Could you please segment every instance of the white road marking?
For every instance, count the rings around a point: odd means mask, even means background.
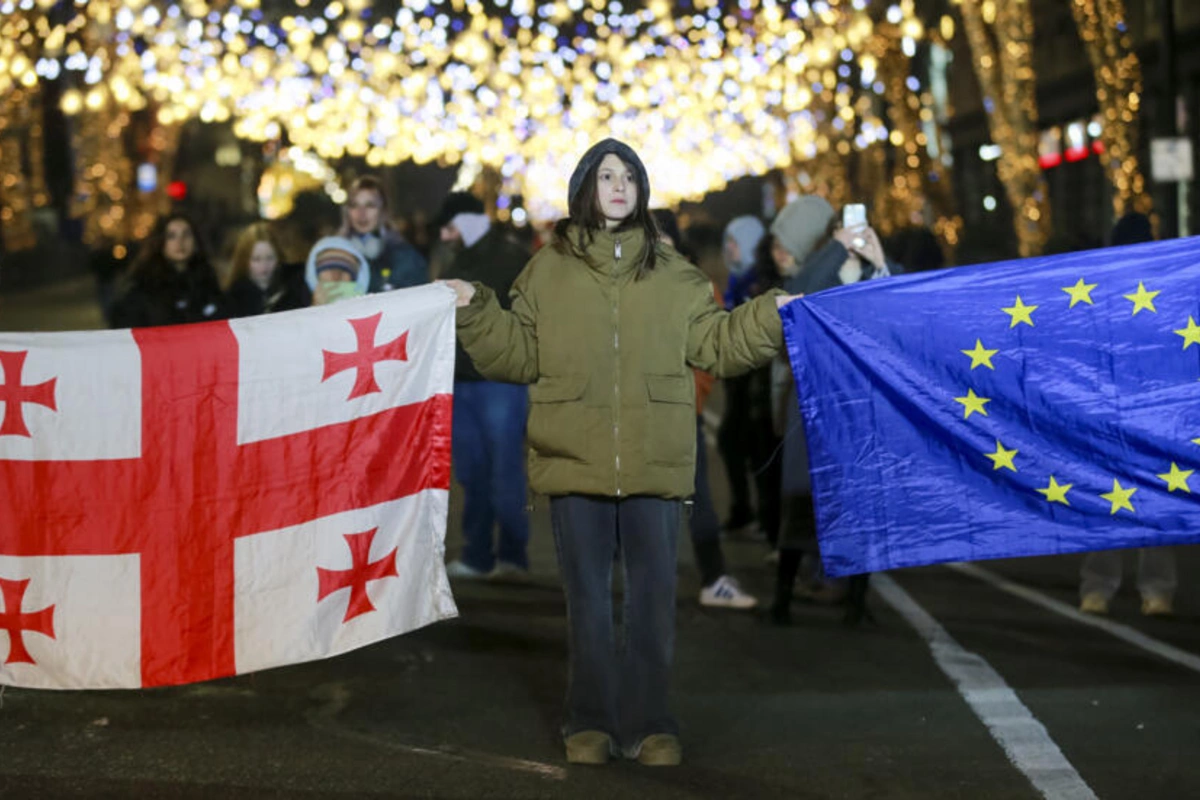
[[[945,565],[960,573],[983,581],[1002,591],[1030,602],[1080,623],[1102,630],[1124,641],[1160,657],[1200,673],[1200,657],[1144,634],[1131,627],[1106,618],[1082,613],[1072,606],[1052,598],[1040,592],[1013,582],[975,564],[955,563]]]
[[[998,673],[978,654],[968,651],[955,641],[946,630],[888,575],[878,573],[872,576],[872,584],[879,595],[913,626],[929,646],[936,663],[955,684],[960,694],[1002,748],[1012,764],[1027,777],[1042,796],[1054,800],[1095,800],[1097,796],[1068,761],[1042,724],[1037,720]]]

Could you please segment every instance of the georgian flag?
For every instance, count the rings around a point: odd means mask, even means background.
[[[156,329],[0,336],[0,683],[42,688],[114,688],[181,684],[335,655],[457,614],[442,564],[449,481],[455,295],[441,284],[428,286],[263,317]]]

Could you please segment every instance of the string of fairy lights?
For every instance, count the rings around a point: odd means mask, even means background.
[[[1038,110],[1036,100],[1036,80],[1033,65],[1033,12],[1028,2],[998,2],[994,0],[958,0],[964,25],[975,59],[975,68],[983,93],[993,140],[1005,153],[997,163],[997,171],[1012,206],[1019,252],[1023,256],[1038,255],[1050,236],[1050,204],[1047,183],[1038,163]]]
[[[1117,217],[1129,211],[1149,212],[1152,205],[1140,167],[1137,152],[1138,129],[1135,123],[1141,100],[1143,85],[1140,63],[1132,46],[1123,0],[1072,0],[1071,6],[1081,37],[1087,48],[1097,82],[1097,98],[1104,121],[1102,130],[1104,148],[1100,157],[1112,180],[1115,191],[1113,197],[1114,211]]]
[[[240,139],[286,144],[279,152],[308,153],[326,162],[353,155],[374,168],[410,161],[461,166],[462,174],[494,173],[501,182],[499,214],[505,218],[519,195],[528,219],[545,220],[561,215],[570,168],[590,142],[612,135],[632,143],[656,177],[654,203],[668,206],[721,188],[734,178],[781,169],[796,188],[820,187],[834,196],[846,192],[845,166],[855,159],[876,165],[885,179],[879,203],[895,226],[927,221],[952,245],[962,224],[953,207],[947,173],[928,134],[932,98],[909,64],[923,39],[948,40],[947,16],[938,30],[925,31],[911,0],[583,0],[297,0],[290,2],[203,0],[0,0],[0,218],[9,241],[31,208],[46,202],[44,176],[28,174],[42,144],[41,119],[13,110],[42,103],[48,86],[70,122],[76,171],[72,211],[85,219],[85,239],[93,242],[141,237],[167,201],[160,190],[148,196],[134,189],[135,164],[123,142],[136,136],[146,144],[136,156],[167,170],[181,126],[192,120],[229,124]],[[989,116],[1006,157],[999,166],[1018,214],[1018,235],[1033,248],[1043,241],[1049,215],[1036,157],[1036,107],[1032,105],[1031,24],[1026,3],[958,0],[985,90],[999,106]],[[1109,119],[1127,119],[1136,85],[1103,110]],[[1077,4],[1119,4],[1119,0],[1071,0]],[[1113,85],[1129,71],[1118,64]]]
[[[159,125],[170,127],[192,119],[231,123],[237,136],[252,141],[280,140],[327,160],[356,155],[374,167],[410,160],[498,170],[509,196],[522,195],[534,220],[560,215],[569,169],[587,144],[606,134],[622,138],[637,148],[658,180],[655,201],[669,205],[718,189],[734,178],[793,165],[840,148],[843,153],[889,142],[889,129],[876,57],[862,54],[878,35],[896,37],[899,52],[913,53],[924,32],[910,1],[874,2],[867,0],[694,0],[690,2],[592,0],[411,0],[386,12],[365,0],[276,4],[203,2],[3,0],[0,11],[0,95],[11,85],[34,91],[51,80],[61,83],[61,110],[78,120],[82,139],[114,139],[122,114],[151,108]],[[115,226],[120,188],[110,184],[126,172],[101,145],[80,147],[95,159],[104,153],[103,171],[84,169],[79,192]]]

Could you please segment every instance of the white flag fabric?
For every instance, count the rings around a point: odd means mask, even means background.
[[[180,684],[329,656],[456,615],[443,563],[449,475],[454,346],[454,293],[440,284],[267,316],[168,328],[69,334],[0,334],[0,683],[45,688],[110,688]]]

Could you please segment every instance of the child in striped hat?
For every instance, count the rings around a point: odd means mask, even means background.
[[[370,280],[370,269],[368,263],[352,242],[342,237],[332,236],[320,239],[311,249],[306,266],[306,280],[313,293],[313,305],[322,305],[348,298],[361,296],[366,293]]]

